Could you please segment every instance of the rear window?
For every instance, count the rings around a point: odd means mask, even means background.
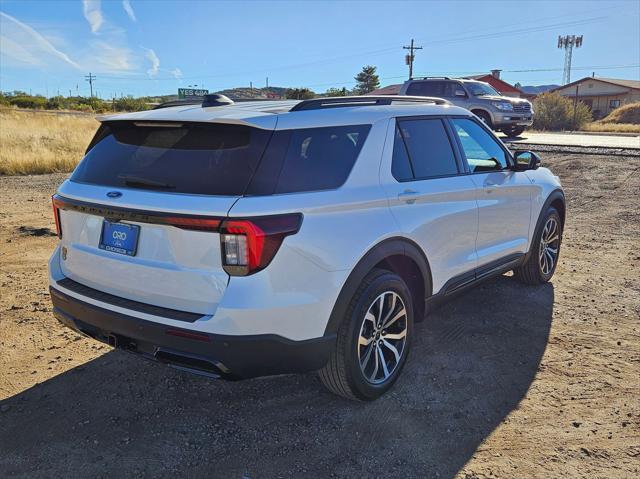
[[[415,179],[421,179],[434,178],[457,174],[458,170],[452,146],[442,120],[438,119],[418,119],[414,120],[402,120],[398,122],[400,132],[406,146],[411,163]]]
[[[261,195],[333,189],[343,185],[351,171],[369,131],[371,125],[361,125],[285,130],[273,132],[238,125],[186,124],[182,126],[140,126],[127,122],[114,122],[103,125],[92,142],[86,155],[71,177],[72,181],[109,186],[148,189],[195,194],[220,195]]]
[[[244,193],[265,149],[272,132],[240,125],[204,124],[199,123],[138,126],[130,122],[103,123],[92,142],[86,155],[71,177],[72,181],[108,186],[149,189],[192,194],[223,195],[240,195]]]

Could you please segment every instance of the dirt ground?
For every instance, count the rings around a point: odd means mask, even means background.
[[[0,477],[162,477],[171,476],[241,478],[303,477],[548,478],[638,478],[640,474],[640,158],[546,153],[542,158],[564,182],[568,200],[568,219],[559,268],[551,284],[526,288],[507,276],[499,277],[435,311],[419,326],[406,369],[392,392],[374,403],[352,403],[326,393],[315,374],[275,377],[239,382],[223,382],[190,375],[111,349],[63,328],[52,316],[47,289],[46,262],[55,242],[49,196],[64,176],[0,177]]]

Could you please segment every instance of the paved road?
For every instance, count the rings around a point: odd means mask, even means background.
[[[546,145],[569,146],[593,147],[614,148],[625,148],[640,149],[640,135],[632,136],[621,136],[573,133],[542,133],[525,131],[521,136],[515,139],[507,139],[502,135],[502,140],[507,142]]]

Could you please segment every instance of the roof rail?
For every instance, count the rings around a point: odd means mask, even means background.
[[[451,80],[451,77],[445,76],[426,76],[424,77],[417,77],[409,79],[411,80],[421,80],[438,79]]]
[[[412,96],[384,95],[383,96],[363,95],[364,96],[331,97],[310,99],[302,101],[291,108],[290,112],[331,108],[359,106],[369,106],[390,105],[393,103],[427,103],[439,105],[447,105],[452,103],[444,99],[434,97]]]

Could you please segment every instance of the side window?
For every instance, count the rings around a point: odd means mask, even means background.
[[[471,172],[499,171],[505,169],[509,166],[507,154],[501,146],[478,124],[474,121],[469,119],[451,119],[454,129],[460,140],[466,160],[469,165]]]
[[[284,193],[321,190],[337,188],[345,182],[358,156],[370,129],[370,125],[355,125],[351,126],[312,128],[277,132],[282,135],[290,134],[286,151],[277,184],[275,188],[275,193]]]
[[[407,150],[398,125],[396,125],[394,141],[392,165],[392,174],[396,180],[401,181],[411,180],[414,177]]]
[[[454,92],[455,86],[454,82],[440,81],[434,81],[431,80],[427,81],[417,81],[410,84],[407,90],[406,94],[416,96],[430,96],[444,98],[452,97]]]
[[[452,146],[442,120],[438,119],[419,119],[415,120],[398,120],[400,135],[396,134],[396,139],[401,136],[406,146],[415,179],[424,179],[457,174],[458,170]]]

